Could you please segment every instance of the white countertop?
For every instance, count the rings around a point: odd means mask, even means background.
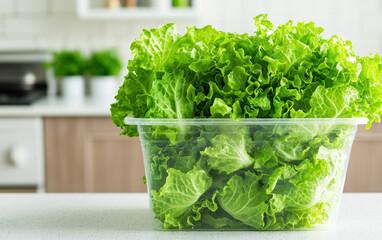
[[[229,239],[321,239],[358,239],[382,239],[382,192],[373,194],[344,194],[341,205],[337,229],[330,231],[284,231],[262,232],[240,231],[201,231],[197,232],[183,231],[161,232],[152,230],[151,226],[147,194],[0,194],[0,240],[26,239],[30,240],[39,239],[47,239],[51,240],[60,239],[149,239],[179,239],[183,240],[194,239],[216,239],[220,240]]]
[[[113,101],[112,99],[108,100],[96,99],[89,97],[85,98],[82,102],[76,101],[65,101],[64,99],[55,97],[53,98],[44,98],[36,102],[31,105],[19,105],[21,106],[14,105],[4,106],[0,106],[0,117],[34,117],[57,116],[81,116],[85,117],[90,116],[110,116],[110,105]]]

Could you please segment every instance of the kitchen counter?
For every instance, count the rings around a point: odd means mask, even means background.
[[[180,239],[184,240],[193,239],[241,239],[348,239],[382,239],[382,205],[382,192],[372,194],[344,194],[342,200],[338,222],[337,229],[330,231],[286,231],[262,232],[236,231],[224,232],[220,231],[182,232],[177,231],[167,232],[152,231],[151,226],[147,194],[0,194],[0,238],[9,240],[18,239],[107,239]]]
[[[110,116],[110,104],[114,101],[112,100],[107,101],[103,100],[99,100],[88,97],[81,102],[75,102],[66,101],[61,98],[44,98],[36,102],[31,105],[18,105],[0,106],[0,117],[43,117],[66,116],[70,116],[85,117],[90,116],[95,117]]]

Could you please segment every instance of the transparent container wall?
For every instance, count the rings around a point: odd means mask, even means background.
[[[351,147],[357,127],[356,120],[346,121],[304,121],[295,120],[225,121],[221,120],[168,122],[161,120],[147,121],[138,127],[144,155],[146,175],[154,228],[158,230],[176,229],[187,230],[193,229],[262,230],[314,229],[331,227],[335,220],[344,183]]]

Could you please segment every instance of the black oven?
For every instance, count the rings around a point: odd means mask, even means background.
[[[0,55],[0,105],[28,105],[45,96],[47,91],[47,72],[45,68],[45,64],[50,57],[48,53],[42,52],[2,52]]]

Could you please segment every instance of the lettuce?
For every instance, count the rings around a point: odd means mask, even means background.
[[[249,156],[247,152],[246,148],[248,144],[248,137],[245,132],[242,135],[240,134],[233,136],[231,136],[224,134],[217,135],[211,139],[212,146],[206,148],[200,152],[203,155],[208,157],[207,161],[211,168],[229,174],[242,168],[248,167],[254,163],[254,159]]]
[[[243,180],[238,174],[231,177],[218,200],[221,207],[234,218],[252,227],[259,229],[265,227],[264,216],[268,209],[268,205],[266,202],[268,199],[266,192],[266,187],[260,185],[261,176],[250,172],[245,172],[245,177]]]
[[[177,34],[174,24],[167,24],[151,30],[143,30],[142,36],[131,45],[133,58],[127,65],[128,73],[111,106],[111,116],[115,124],[123,130],[122,135],[138,136],[137,126],[125,125],[124,117],[147,118],[231,118],[235,120],[245,118],[348,118],[365,117],[369,119],[368,128],[373,121],[379,122],[382,111],[382,57],[376,53],[362,58],[353,52],[351,42],[335,35],[328,39],[321,37],[323,30],[312,22],[293,24],[292,20],[275,28],[265,14],[254,17],[256,29],[253,35],[222,32],[208,26],[202,28],[190,27],[184,35]],[[312,226],[327,222],[338,200],[338,193],[342,191],[344,173],[355,129],[351,124],[332,125],[309,124],[301,125],[227,126],[211,125],[195,126],[178,124],[171,126],[140,126],[140,137],[144,148],[147,176],[154,216],[163,223],[164,228],[213,228],[271,230]]]
[[[187,213],[191,211],[192,207],[206,190],[210,187],[212,181],[205,171],[201,170],[196,171],[192,170],[186,173],[186,174],[172,168],[167,170],[168,175],[165,183],[159,192],[152,190],[152,206],[157,218],[163,221],[167,227],[182,226],[178,219],[187,218]]]

